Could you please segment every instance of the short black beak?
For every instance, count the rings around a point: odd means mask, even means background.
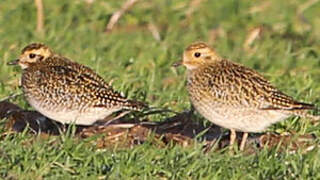
[[[181,60],[177,62],[176,61],[173,65],[172,63],[172,67],[180,67],[178,66],[182,65],[182,60]]]
[[[7,65],[17,65],[19,61],[19,59],[15,59],[17,60],[13,60],[7,63]]]

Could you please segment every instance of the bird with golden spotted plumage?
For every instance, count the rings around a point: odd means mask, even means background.
[[[20,58],[7,64],[12,65],[18,65],[23,69],[21,81],[22,89],[29,104],[42,114],[49,118],[64,124],[73,123],[79,125],[91,125],[111,115],[115,112],[122,110],[126,112],[135,111],[139,111],[147,107],[144,103],[132,100],[129,100],[116,91],[97,74],[90,68],[73,61],[67,58],[54,53],[50,48],[43,44],[37,43],[32,43],[24,48],[21,53]]]
[[[230,129],[230,147],[234,144],[236,137],[236,131],[244,132],[240,146],[240,150],[244,149],[246,140],[249,132],[259,132],[263,131],[270,125],[283,120],[292,115],[295,115],[319,120],[319,116],[315,116],[308,113],[308,110],[316,110],[315,105],[299,102],[275,88],[268,80],[254,70],[220,57],[213,48],[202,42],[192,44],[186,48],[183,54],[183,60],[174,64],[174,66],[184,65],[187,69],[187,87],[192,105],[200,114],[213,123],[225,128]]]

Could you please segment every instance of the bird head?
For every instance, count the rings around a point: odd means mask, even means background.
[[[32,43],[25,47],[21,52],[19,59],[14,60],[8,63],[8,65],[18,65],[23,69],[25,69],[31,66],[44,60],[53,55],[53,53],[46,45],[39,43]]]
[[[192,70],[210,63],[217,61],[221,59],[211,47],[210,47],[205,43],[201,42],[197,42],[192,44],[186,48],[183,54],[182,61],[180,61],[174,64],[175,67],[182,65],[184,65],[188,70]]]

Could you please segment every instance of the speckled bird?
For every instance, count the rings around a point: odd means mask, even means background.
[[[21,81],[22,88],[25,96],[30,105],[45,116],[59,122],[68,124],[73,123],[80,125],[90,125],[109,116],[113,113],[121,110],[128,111],[138,111],[146,108],[146,104],[133,100],[129,100],[116,91],[97,74],[91,69],[87,67],[55,53],[44,44],[34,43],[27,46],[23,49],[19,58],[7,64],[18,65],[23,69]]]
[[[240,151],[244,149],[246,140],[249,132],[262,132],[270,125],[283,120],[293,115],[312,118],[318,120],[319,116],[308,114],[308,110],[316,110],[315,105],[299,102],[275,88],[268,80],[254,70],[220,57],[213,48],[202,42],[192,44],[186,48],[183,54],[183,60],[174,64],[174,66],[184,65],[187,69],[187,87],[191,102],[196,110],[203,116],[210,121],[215,124],[225,128],[230,129],[230,145],[234,144],[236,137],[236,131],[244,132],[240,147]]]

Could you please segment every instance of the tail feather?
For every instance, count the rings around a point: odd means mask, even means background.
[[[319,109],[313,104],[304,103],[300,102],[295,102],[290,110],[291,112],[292,110],[293,114],[304,118],[308,118],[312,120],[313,121],[318,121],[320,120],[320,116],[319,115],[315,115],[311,114],[308,110],[318,111]]]
[[[306,103],[299,102],[295,102],[292,107],[291,109],[294,110],[315,110],[317,109],[315,105]]]
[[[287,110],[291,111],[298,110],[317,110],[317,107],[315,105],[311,104],[305,103],[295,101],[288,103],[284,104],[282,103],[278,104],[274,103],[272,105],[265,107],[264,107],[260,109],[269,110]]]
[[[312,104],[300,102],[295,100],[291,97],[281,92],[276,90],[272,94],[267,100],[268,100],[270,104],[269,108],[268,106],[267,108],[283,110],[312,110],[316,109],[316,106]]]

